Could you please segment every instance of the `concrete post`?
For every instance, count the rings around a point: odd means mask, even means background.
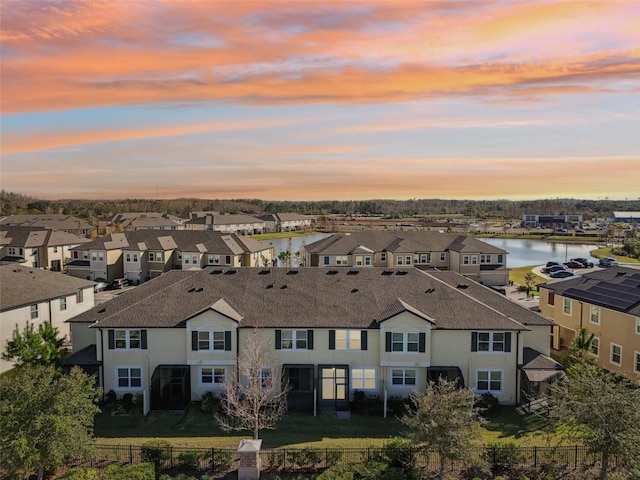
[[[237,451],[239,455],[239,461],[238,480],[258,480],[260,476],[260,458],[259,454],[261,447],[262,439],[251,440],[243,439],[240,443]]]

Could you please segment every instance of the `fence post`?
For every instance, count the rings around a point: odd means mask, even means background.
[[[212,473],[215,473],[215,459],[214,448],[211,448],[211,464],[210,464],[212,471]]]
[[[169,447],[170,455],[170,468],[173,469],[173,446],[171,446]]]
[[[537,467],[537,446],[534,446],[534,467]]]
[[[578,446],[576,443],[575,447],[575,451],[574,466],[574,470],[578,469],[577,468],[578,456]]]
[[[130,464],[133,464],[133,450],[132,445],[129,445],[129,450]]]
[[[329,461],[328,448],[325,448],[325,468],[328,468],[329,466]]]

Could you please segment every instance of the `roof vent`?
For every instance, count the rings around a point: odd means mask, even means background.
[[[260,275],[266,275],[271,273],[271,271],[269,270],[262,270],[257,273]]]
[[[626,274],[626,272],[622,271],[618,271],[617,273],[616,271],[616,276],[625,276]]]
[[[337,275],[339,272],[336,270],[331,270],[327,271],[326,275]]]
[[[468,288],[468,284],[458,284],[457,287],[459,289],[466,289]]]
[[[101,308],[103,309],[98,310],[98,313],[104,313],[106,312],[106,308]]]
[[[399,271],[398,272],[397,270],[396,275],[404,276],[402,275],[407,275],[408,272],[403,270]]]
[[[291,270],[286,272],[286,275],[295,275],[299,273],[299,271],[297,270]]]
[[[286,289],[287,287],[286,283],[285,285],[283,285],[279,288],[283,289]]]
[[[203,287],[199,287],[194,291],[198,292],[202,292],[203,291]]]
[[[435,288],[429,288],[423,293],[431,293],[435,291]]]
[[[233,269],[231,270],[229,270],[223,273],[226,275],[232,275],[237,273],[237,270]]]
[[[380,273],[382,274],[380,275],[387,276],[393,275],[393,271],[385,270]]]
[[[194,287],[190,287],[192,288],[188,289],[188,293],[191,293],[196,291],[196,288]]]
[[[360,272],[356,270],[351,270],[349,271],[348,271],[347,275],[356,275]]]
[[[355,293],[359,291],[359,289],[355,288],[354,287],[351,291],[351,293]]]
[[[223,273],[223,271],[219,269],[215,269],[217,270],[213,270],[210,274],[211,275],[218,275]]]
[[[270,289],[274,287],[274,284],[268,284],[266,287],[266,289]]]

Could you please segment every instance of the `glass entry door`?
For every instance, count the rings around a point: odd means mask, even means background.
[[[341,411],[349,409],[349,385],[348,381],[349,375],[348,365],[336,365],[328,366],[319,366],[319,391],[318,406],[320,411]]]

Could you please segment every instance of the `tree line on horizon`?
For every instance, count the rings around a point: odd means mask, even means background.
[[[0,215],[37,214],[63,214],[72,215],[92,221],[109,217],[119,213],[138,212],[159,212],[185,218],[193,211],[211,211],[234,214],[282,213],[287,212],[313,215],[378,216],[390,218],[424,217],[450,215],[462,215],[476,219],[496,218],[511,219],[520,217],[524,214],[550,214],[557,215],[582,214],[585,219],[593,218],[610,217],[613,211],[640,211],[640,200],[614,200],[606,199],[590,200],[569,198],[565,199],[513,200],[500,199],[492,200],[422,199],[396,200],[392,199],[300,201],[271,201],[256,199],[203,199],[193,198],[159,199],[78,200],[74,199],[44,200],[22,194],[2,191],[0,193]]]

